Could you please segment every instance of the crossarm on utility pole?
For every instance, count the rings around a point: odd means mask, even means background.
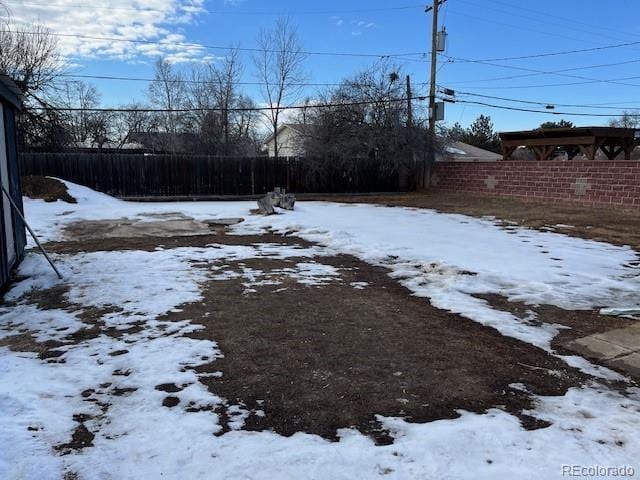
[[[3,193],[9,201],[17,215],[19,216],[37,245],[39,249],[43,254],[48,262],[59,278],[59,279],[63,279],[62,275],[53,262],[42,245],[34,232],[26,221],[24,216],[4,186],[5,185],[0,185]]]

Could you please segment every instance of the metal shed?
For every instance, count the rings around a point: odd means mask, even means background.
[[[17,155],[15,119],[16,113],[21,107],[21,92],[13,81],[7,76],[0,74],[0,181],[5,190],[9,193],[15,205],[22,211],[22,200],[20,168]],[[16,213],[14,208],[4,192],[0,190],[2,212],[0,216],[0,288],[4,288],[11,279],[13,270],[23,258],[26,244],[26,235],[24,223]]]

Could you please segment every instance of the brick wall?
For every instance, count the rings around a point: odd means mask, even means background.
[[[454,191],[485,194],[494,196],[513,197],[553,201],[569,201],[587,204],[608,204],[640,207],[640,161],[500,161],[498,162],[447,162],[437,163],[434,167],[432,178],[432,189],[436,191]]]

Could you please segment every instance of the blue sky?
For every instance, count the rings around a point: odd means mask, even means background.
[[[640,45],[566,55],[493,62],[493,66],[460,60],[485,60],[607,46],[640,41],[640,2],[632,0],[539,0],[535,2],[520,0],[448,0],[441,10],[441,23],[449,33],[447,55],[456,61],[441,57],[438,83],[460,92],[553,104],[586,105],[601,104],[606,108],[556,107],[555,111],[609,114],[640,106]],[[16,22],[41,22],[60,33],[217,46],[237,45],[248,48],[255,46],[257,32],[274,24],[278,14],[288,14],[297,25],[305,49],[311,51],[379,54],[425,53],[429,50],[431,15],[424,13],[424,7],[411,0],[364,0],[309,2],[286,0],[120,0],[93,2],[78,0],[6,0]],[[193,47],[135,44],[64,37],[60,41],[72,66],[71,72],[88,75],[151,77],[154,59],[161,54],[173,57],[177,68],[189,68],[190,63],[213,59],[224,51]],[[500,110],[478,105],[448,104],[445,122],[467,125],[481,113],[489,114],[498,130],[533,129],[543,121],[566,118],[580,125],[604,124],[608,118],[587,118]],[[375,62],[373,58],[312,55],[306,64],[310,82],[335,82]],[[108,106],[144,99],[145,83],[91,80],[103,94],[103,105]],[[425,90],[419,84],[427,81],[429,64],[417,54],[405,65],[418,91]],[[495,104],[538,109],[542,106],[471,96],[464,93],[457,98]],[[244,81],[255,81],[250,55],[245,53]],[[520,69],[551,71],[574,69],[560,74],[534,74],[527,77],[491,80],[534,73]],[[608,83],[592,81],[634,77],[639,78]],[[258,99],[258,92],[247,86],[246,91]],[[306,92],[313,98],[314,88]]]

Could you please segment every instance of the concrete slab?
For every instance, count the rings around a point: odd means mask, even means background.
[[[569,349],[577,353],[590,358],[598,360],[605,365],[622,372],[627,375],[640,379],[640,324],[634,323],[627,327],[596,334],[577,339],[564,345]]]
[[[640,329],[627,327],[625,328],[612,330],[602,333],[593,335],[601,340],[618,345],[631,351],[640,350]]]
[[[613,343],[611,343],[595,336],[589,336],[587,337],[583,337],[568,344],[567,347],[579,354],[604,360],[608,360],[623,355],[628,355],[633,351]]]
[[[640,352],[636,352],[625,356],[619,357],[607,363],[612,367],[626,372],[631,375],[636,377],[640,377]]]
[[[158,237],[190,236],[197,235],[210,235],[215,234],[214,228],[206,223],[198,221],[180,214],[165,214],[164,217],[157,215],[158,220],[138,219],[131,219],[127,218],[91,221],[83,221],[72,223],[65,227],[64,232],[65,239],[78,241],[105,238],[125,238]]]

